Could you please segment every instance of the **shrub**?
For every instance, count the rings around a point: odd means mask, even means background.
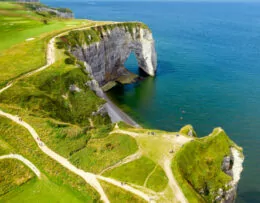
[[[66,58],[65,61],[66,64],[75,64],[76,63],[76,59],[72,57],[68,58]]]

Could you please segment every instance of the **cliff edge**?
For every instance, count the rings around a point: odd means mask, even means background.
[[[103,86],[109,82],[113,81],[117,81],[120,77],[129,75],[129,71],[124,66],[124,64],[132,52],[135,54],[139,67],[146,73],[151,76],[155,75],[157,64],[157,57],[155,49],[154,42],[151,30],[145,25],[141,23],[131,22],[126,23],[115,23],[106,25],[96,26],[96,27],[84,30],[71,31],[68,35],[61,38],[70,53],[79,60],[84,62],[86,69],[97,82],[101,86]]]

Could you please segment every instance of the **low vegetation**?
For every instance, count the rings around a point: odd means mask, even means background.
[[[62,59],[44,71],[28,78],[22,79],[5,92],[0,95],[1,106],[7,110],[21,116],[26,120],[41,134],[41,138],[52,148],[63,156],[68,157],[86,147],[90,138],[97,138],[107,136],[112,127],[108,116],[92,115],[93,112],[98,110],[98,108],[104,104],[104,101],[95,95],[85,84],[89,79],[87,74],[80,68],[75,65],[66,65]],[[73,90],[72,85],[75,89]]]
[[[0,47],[0,65],[1,63],[0,72],[1,72],[0,79],[0,88],[7,84],[10,81],[28,72],[36,69],[42,66],[46,63],[46,49],[48,41],[54,36],[62,32],[80,27],[90,26],[94,24],[101,24],[105,22],[96,22],[85,20],[50,18],[44,18],[36,13],[25,7],[26,4],[18,4],[6,2],[1,2],[0,7],[0,36],[1,40]],[[48,23],[44,23],[44,19],[47,19]]]
[[[182,127],[180,131],[179,131],[181,134],[193,137],[197,137],[197,135],[195,131],[191,125],[187,125],[183,127]]]
[[[26,166],[21,162],[17,160],[7,159],[2,159],[4,160],[0,160],[0,169],[1,167],[0,174],[0,196],[4,195],[10,191],[15,189],[24,184],[30,180],[35,176],[33,172]]]
[[[224,157],[230,155],[230,148],[233,144],[223,130],[219,129],[215,129],[211,135],[207,137],[203,138],[197,139],[184,145],[181,149],[176,155],[173,162],[172,167],[174,174],[186,197],[190,202],[212,202],[216,196],[217,192],[219,188],[228,189],[226,185],[230,182],[232,178],[226,174],[221,170],[221,167]]]
[[[115,164],[124,158],[136,152],[138,148],[135,140],[128,135],[118,134],[113,134],[104,138],[98,139],[91,139],[88,143],[86,147],[78,152],[72,155],[70,159],[73,164],[78,167],[90,172],[99,173],[104,169],[110,166]]]
[[[142,199],[136,196],[123,190],[122,189],[107,183],[103,181],[102,180],[101,184],[104,190],[111,202],[116,203],[123,203],[121,202],[128,203],[144,203],[147,202]]]
[[[137,22],[127,22],[125,23],[114,23],[102,25],[90,28],[91,29],[73,31],[69,32],[69,34],[60,38],[60,42],[58,42],[60,48],[71,49],[72,49],[77,46],[81,46],[85,44],[89,45],[93,43],[98,42],[105,36],[102,36],[110,30],[112,30],[117,27],[122,28],[129,32],[133,35],[133,29],[141,29],[139,28],[149,29],[145,24]]]
[[[0,117],[0,143],[4,142],[9,144],[5,148],[6,153],[13,153],[22,155],[32,162],[42,172],[42,179],[40,180],[34,178],[22,187],[16,188],[9,188],[4,195],[0,196],[0,201],[7,202],[5,201],[17,202],[19,198],[25,200],[30,200],[30,193],[35,194],[32,202],[38,201],[43,202],[47,197],[54,198],[56,192],[60,192],[61,196],[56,196],[56,199],[62,197],[68,198],[68,201],[65,200],[61,202],[69,202],[69,200],[76,199],[80,202],[86,202],[84,201],[92,202],[98,200],[99,196],[94,189],[87,185],[85,181],[76,175],[72,173],[40,151],[40,150],[29,133],[23,128],[4,118]],[[7,175],[3,183],[1,180],[1,186],[5,188],[9,187],[10,181]],[[7,171],[12,171],[13,169],[8,166]],[[36,191],[40,192],[38,197]],[[2,160],[1,163],[4,162],[7,160]]]
[[[218,188],[229,189],[225,186],[232,178],[221,171],[220,167],[224,156],[229,155],[230,149],[233,144],[222,130],[216,129],[209,137],[198,139],[190,136],[197,136],[192,126],[186,126],[176,133],[147,129],[135,129],[123,123],[117,125],[121,128],[139,134],[135,138],[122,133],[110,134],[114,126],[110,121],[108,115],[99,115],[95,113],[106,102],[94,94],[85,83],[90,79],[84,68],[83,64],[68,52],[73,47],[85,44],[89,45],[102,39],[104,33],[117,27],[121,27],[133,35],[133,28],[142,28],[149,29],[145,24],[137,22],[115,23],[96,22],[84,20],[66,20],[57,18],[50,13],[36,13],[37,8],[30,4],[0,3],[0,37],[3,43],[0,44],[0,89],[10,81],[14,81],[14,85],[0,95],[0,109],[19,116],[36,130],[43,142],[56,152],[70,160],[74,165],[88,172],[99,173],[105,169],[119,163],[123,159],[139,150],[144,154],[141,158],[104,172],[105,176],[111,177],[123,182],[139,185],[164,194],[167,200],[167,192],[172,193],[168,180],[162,168],[165,160],[170,160],[174,157],[172,164],[172,170],[187,199],[191,202],[213,201]],[[29,133],[22,127],[0,116],[0,155],[14,153],[22,155],[31,161],[42,172],[42,178],[38,179],[26,166],[16,160],[0,160],[0,178],[0,202],[48,202],[99,202],[99,194],[82,179],[69,171],[47,156],[41,151]],[[21,76],[44,65],[46,61],[46,50],[47,44],[51,38],[64,31],[68,32],[57,40],[56,62],[45,70],[26,78]],[[143,202],[143,200],[114,186],[100,181],[111,202]],[[79,28],[93,25],[90,29],[69,31],[72,29]],[[175,143],[175,138],[182,136],[183,142]],[[63,12],[71,12],[68,10],[59,10]],[[190,141],[191,141],[182,147],[183,143]]]
[[[163,171],[160,166],[156,166],[154,162],[149,159],[145,157],[136,160],[129,163],[123,165],[110,171],[108,171],[103,175],[117,179],[123,182],[130,183],[143,186],[147,180],[146,188],[147,187],[158,192],[164,190],[168,182],[166,177]]]

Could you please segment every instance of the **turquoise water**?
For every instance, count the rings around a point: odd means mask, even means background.
[[[141,124],[150,127],[174,131],[186,124],[192,124],[200,136],[208,135],[213,128],[219,126],[223,127],[232,139],[238,144],[243,147],[246,158],[244,165],[245,168],[239,185],[237,202],[260,202],[260,160],[259,156],[260,152],[260,107],[260,3],[205,3],[127,2],[102,2],[91,4],[81,1],[70,3],[62,1],[42,1],[54,6],[60,6],[72,8],[78,18],[88,18],[98,20],[113,20],[117,21],[134,20],[145,22],[152,28],[158,54],[158,70],[156,78],[147,78],[143,81],[136,84],[117,88],[110,92],[114,100]],[[131,57],[126,64],[127,68],[134,72],[138,71],[135,59]]]

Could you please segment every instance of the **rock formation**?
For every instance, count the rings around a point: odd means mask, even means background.
[[[113,81],[129,72],[124,68],[124,63],[132,52],[134,53],[137,59],[139,67],[149,75],[154,76],[156,71],[157,63],[157,58],[151,31],[141,23],[130,23],[126,24],[122,23],[114,24],[108,26],[102,26],[96,27],[94,31],[95,35],[100,34],[100,36],[95,36],[90,32],[85,32],[83,41],[80,41],[80,34],[77,33],[79,43],[70,50],[74,56],[80,60],[85,62],[86,69],[101,86],[105,85],[108,81]],[[90,43],[87,41],[93,41],[94,38],[99,38],[96,42]]]
[[[234,203],[235,201],[237,191],[237,187],[240,179],[241,173],[243,169],[243,166],[242,166],[244,159],[242,153],[237,149],[233,147],[232,146],[230,155],[225,157],[222,164],[222,169],[224,172],[232,177],[232,181],[228,184],[229,189],[226,191],[225,191],[221,188],[219,188],[218,195],[216,198],[217,203],[218,202],[225,203]]]
[[[58,17],[63,18],[74,18],[74,14],[71,12],[68,11],[70,10],[58,8],[51,8],[40,6],[36,8],[36,11],[40,13],[43,12],[48,12],[54,14]]]

